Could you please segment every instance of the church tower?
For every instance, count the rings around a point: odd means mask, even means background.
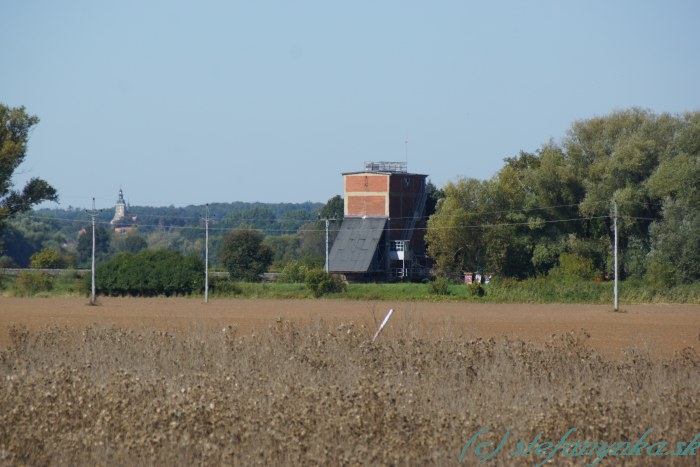
[[[128,234],[136,231],[137,227],[136,221],[138,217],[127,211],[127,203],[125,202],[122,189],[120,187],[118,198],[116,203],[114,216],[110,223],[113,227],[116,233],[124,234]]]
[[[115,213],[113,218],[110,223],[113,225],[117,224],[125,220],[126,214],[126,205],[121,187],[120,188],[118,198],[115,207]]]

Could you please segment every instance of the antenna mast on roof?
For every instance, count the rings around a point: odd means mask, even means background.
[[[405,158],[406,168],[407,168],[408,150],[408,136],[406,136],[405,143]]]

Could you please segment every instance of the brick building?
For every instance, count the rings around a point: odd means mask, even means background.
[[[351,280],[368,280],[423,277],[427,274],[424,236],[426,224],[425,211],[427,175],[408,173],[404,162],[366,162],[364,171],[344,173],[344,218],[329,257],[329,272],[345,274]]]

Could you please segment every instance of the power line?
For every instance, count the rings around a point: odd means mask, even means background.
[[[519,226],[543,223],[569,222],[599,219],[609,217],[609,216],[600,216],[580,217],[564,219],[537,219],[533,221],[488,223],[480,223],[442,227],[430,227],[434,230],[462,228],[485,228],[497,226]],[[498,214],[506,214],[532,212],[580,206],[580,203],[564,204],[516,209],[486,211],[475,213],[473,217],[477,218]],[[323,231],[323,228],[301,228],[305,224],[313,223],[314,219],[289,219],[289,221],[302,223],[300,227],[295,229],[273,228],[258,228],[254,229],[271,234],[289,234],[315,232]],[[199,225],[177,225],[170,223],[136,223],[138,227],[149,229],[163,229],[167,231],[180,230],[201,230],[203,227]],[[19,217],[33,220],[53,222],[65,222],[79,224],[84,222],[80,219],[73,219],[61,217],[54,217],[25,214]],[[139,218],[167,220],[175,221],[180,220],[186,222],[195,220],[199,221],[202,217],[169,215],[147,214],[138,216]],[[250,218],[234,218],[230,220],[240,224],[234,227],[230,226],[213,227],[205,226],[206,230],[225,231],[247,228],[239,225],[246,222],[257,223],[262,219]],[[655,221],[663,218],[631,216],[620,216],[621,219]],[[438,214],[439,218],[445,219],[456,218],[459,214]],[[413,216],[408,217],[391,217],[394,222],[413,218]],[[630,201],[629,204],[652,205],[651,203],[637,202]],[[95,221],[100,225],[109,225],[108,221]],[[592,204],[609,204],[609,201],[597,201]],[[330,232],[336,232],[340,229],[328,228]],[[284,218],[278,218],[269,222],[278,222]],[[427,227],[419,227],[415,230],[427,230]]]
[[[581,206],[584,201],[578,203],[574,203],[544,206],[516,209],[510,209],[483,211],[476,213],[480,216],[484,216],[494,214],[531,212]],[[137,218],[142,219],[182,220],[187,221],[187,220],[198,221],[202,216],[167,215],[169,214],[139,214]],[[663,204],[635,201],[625,201],[620,204],[633,204],[647,206],[663,206]],[[259,222],[261,218],[235,218],[235,211],[230,220],[237,222]],[[312,222],[315,220],[309,211],[310,216],[306,219],[286,219],[290,221]],[[394,220],[402,220],[414,218],[412,216],[406,216],[402,217],[390,217]],[[587,204],[599,204],[609,205],[610,201],[595,201]],[[284,217],[273,219],[273,222],[277,222]],[[160,209],[158,208],[146,207],[149,209]],[[164,209],[171,209],[166,206]],[[173,208],[176,209],[185,209],[183,208]],[[144,226],[149,224],[140,224]]]
[[[483,228],[509,226],[527,226],[540,223],[544,224],[568,222],[583,221],[599,219],[610,218],[610,215],[582,217],[556,219],[538,219],[534,221],[490,223],[464,224],[460,224],[452,226],[436,227],[416,227],[415,230],[448,230],[460,228]],[[319,232],[324,232],[326,228],[286,229],[260,228],[240,226],[234,227],[208,227],[209,230],[224,231],[252,229],[268,233],[287,233],[292,234],[296,233]],[[204,230],[205,227],[195,225],[185,226],[153,224],[135,224],[141,228],[146,228],[163,229],[168,231],[173,230]],[[50,218],[37,216],[25,216],[22,217],[38,220],[65,222],[77,224],[82,224],[84,221],[77,219]],[[663,220],[660,218],[646,218],[630,216],[620,216],[619,218],[625,219],[646,220]],[[373,229],[375,230],[402,231],[403,227],[399,228],[381,229]],[[102,221],[96,221],[96,225],[110,225],[110,222]],[[329,232],[337,232],[341,229],[335,229],[329,228]]]

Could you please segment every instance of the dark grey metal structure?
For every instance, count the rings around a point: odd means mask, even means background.
[[[383,240],[387,218],[368,218],[345,218],[343,221],[330,253],[329,270],[335,273],[358,274],[365,274],[371,271],[384,270],[384,259],[382,253],[386,250],[383,246],[378,248]]]

